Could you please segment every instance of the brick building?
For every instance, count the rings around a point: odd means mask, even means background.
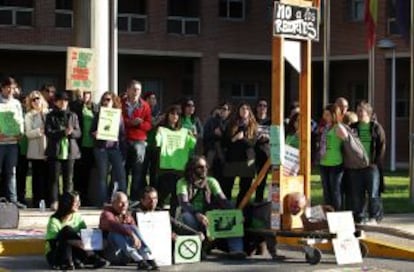
[[[118,0],[119,78],[119,91],[123,90],[127,81],[132,78],[142,80],[145,90],[157,91],[164,107],[183,95],[196,97],[200,114],[204,117],[220,100],[227,99],[236,102],[240,100],[254,101],[260,97],[271,97],[271,29],[273,1],[267,0]],[[65,75],[66,47],[73,45],[73,0],[0,0],[0,75],[14,74],[26,92],[38,88],[43,82],[51,82],[63,89],[65,85]],[[361,99],[367,99],[368,56],[365,44],[365,28],[363,20],[364,0],[331,0],[330,101],[342,95],[349,99],[352,107]],[[408,160],[409,52],[408,47],[396,30],[394,0],[379,0],[377,39],[388,37],[397,44],[397,119],[396,123],[397,139],[397,162],[405,166]],[[391,53],[376,49],[376,83],[373,103],[379,120],[388,133],[390,126],[390,65]],[[313,47],[313,92],[312,111],[315,118],[319,116],[322,106],[323,73],[322,52],[322,42],[314,42]],[[287,65],[286,78],[286,104],[297,99],[297,74]],[[323,40],[322,30],[319,41]]]

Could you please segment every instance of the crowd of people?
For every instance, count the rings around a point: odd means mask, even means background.
[[[59,200],[59,193],[79,192],[79,199],[83,204],[101,207],[111,202],[112,191],[119,191],[117,202],[125,202],[125,197],[138,202],[148,184],[156,190],[158,207],[164,207],[168,203],[171,216],[176,217],[176,207],[181,207],[181,218],[190,228],[202,233],[207,223],[204,213],[207,206],[226,208],[237,206],[249,189],[253,179],[270,157],[270,129],[269,106],[266,99],[258,99],[254,106],[243,102],[234,107],[228,102],[223,102],[213,109],[204,125],[196,114],[195,101],[190,98],[183,99],[161,111],[158,106],[156,94],[152,92],[142,92],[142,84],[135,80],[129,82],[124,93],[120,96],[110,92],[103,93],[98,104],[93,103],[91,91],[57,92],[53,85],[48,84],[23,96],[14,78],[6,77],[1,83],[0,108],[11,114],[12,118],[3,117],[0,123],[0,165],[2,194],[21,208],[26,208],[26,179],[30,162],[32,174],[32,206],[37,208],[41,200],[45,200],[47,206],[58,213],[54,218],[63,219],[59,212],[63,204]],[[320,173],[323,192],[324,204],[332,206],[336,210],[352,210],[357,223],[378,223],[383,217],[381,194],[384,189],[382,170],[385,148],[385,132],[376,119],[372,108],[366,101],[359,102],[355,113],[348,111],[348,101],[341,96],[336,102],[325,107],[321,121],[312,123],[313,161],[320,166]],[[118,140],[103,140],[96,137],[102,108],[120,109]],[[296,102],[291,108],[285,123],[286,144],[300,149],[300,133],[299,129],[300,109]],[[261,203],[264,199],[266,180],[257,188],[254,201]],[[235,252],[242,252],[242,246],[238,239],[230,240],[227,245]],[[366,164],[348,162],[354,158],[353,151],[366,157]],[[236,176],[239,178],[239,188],[235,203],[231,200]],[[351,146],[351,153],[344,151],[344,146],[349,146],[350,140],[360,144]],[[125,229],[120,233],[127,234],[135,233],[134,229]],[[148,263],[141,266],[157,267]],[[70,98],[70,94],[75,94],[75,99]],[[115,244],[120,239],[114,238]]]

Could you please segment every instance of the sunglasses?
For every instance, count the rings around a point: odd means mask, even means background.
[[[40,97],[35,97],[31,99],[32,101],[32,102],[40,100]]]

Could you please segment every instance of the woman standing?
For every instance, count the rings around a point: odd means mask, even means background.
[[[203,126],[201,121],[195,114],[195,104],[194,100],[189,98],[185,98],[182,102],[181,107],[182,114],[181,119],[182,123],[182,127],[188,129],[197,140],[197,145],[195,148],[194,152],[197,154],[203,154],[202,145],[203,130]]]
[[[80,205],[80,200],[78,192],[66,192],[59,198],[59,205],[57,210],[49,219],[47,226],[45,251],[46,259],[51,268],[63,270],[71,270],[83,268],[85,263],[91,263],[94,268],[101,268],[110,264],[107,261],[99,257],[93,251],[85,251],[80,235],[80,230],[86,228],[85,222],[78,212]]]
[[[58,202],[57,201],[59,189],[59,169],[62,172],[63,192],[68,192],[73,190],[73,175],[74,161],[80,158],[80,152],[76,140],[81,137],[81,132],[78,121],[77,115],[68,109],[68,95],[64,92],[60,92],[55,95],[55,107],[46,117],[45,128],[45,132],[47,139],[47,145],[45,153],[47,157],[49,170],[50,192],[50,206],[52,210],[56,210]]]
[[[157,190],[159,191],[159,205],[162,207],[167,197],[171,195],[170,207],[171,214],[175,216],[175,209],[177,205],[176,186],[178,180],[183,174],[185,166],[196,143],[196,139],[188,129],[182,127],[180,113],[181,115],[180,106],[174,105],[166,109],[165,118],[161,123],[156,134],[156,143],[160,150],[159,161],[159,177]]]
[[[119,127],[118,141],[108,141],[96,139],[98,123],[100,114],[100,112],[95,115],[91,129],[93,137],[95,138],[94,151],[95,160],[98,171],[98,202],[102,206],[109,197],[108,192],[107,180],[108,174],[108,165],[111,164],[113,182],[118,182],[119,187],[118,190],[126,193],[126,181],[125,168],[123,164],[126,150],[125,149],[126,144],[125,141],[125,130],[122,117],[120,118]],[[121,109],[120,98],[111,92],[105,92],[102,96],[100,102],[101,111],[104,108],[110,108]]]
[[[259,173],[269,158],[270,154],[270,145],[269,141],[270,137],[270,129],[271,121],[267,113],[268,107],[268,102],[264,99],[259,99],[256,108],[255,116],[258,124],[258,128],[257,141],[255,146],[256,164],[256,170],[257,174]],[[255,201],[258,203],[263,201],[264,195],[264,190],[266,185],[267,173],[256,190]]]
[[[49,187],[48,178],[47,164],[45,152],[47,143],[45,132],[45,127],[46,115],[49,113],[48,104],[39,91],[35,90],[28,95],[26,99],[26,106],[27,112],[25,116],[25,134],[28,140],[27,153],[27,159],[31,161],[32,178],[33,207],[38,207],[40,200],[44,199],[47,200],[47,188]]]
[[[224,168],[224,177],[222,187],[225,194],[228,199],[232,199],[232,191],[236,175],[240,178],[239,183],[239,193],[237,197],[237,204],[239,204],[251,185],[252,178],[255,176],[255,153],[254,148],[257,136],[257,123],[251,109],[250,105],[246,103],[241,103],[237,108],[233,117],[229,122],[225,132],[224,141],[226,162]]]
[[[332,206],[337,211],[342,210],[342,179],[344,171],[343,166],[342,146],[341,131],[343,130],[338,120],[340,117],[340,110],[338,106],[334,104],[326,106],[323,113],[323,118],[324,124],[320,129],[320,143],[319,147],[320,157],[320,173],[323,190],[324,204]]]

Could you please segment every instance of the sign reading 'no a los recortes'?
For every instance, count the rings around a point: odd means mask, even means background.
[[[273,33],[274,36],[283,36],[289,38],[307,40],[313,40],[318,41],[319,37],[318,9],[313,7],[304,7],[284,4],[279,2],[275,2],[274,10]]]

